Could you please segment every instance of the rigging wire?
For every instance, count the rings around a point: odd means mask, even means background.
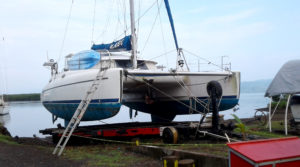
[[[117,36],[119,28],[120,26],[121,28],[122,23],[121,25],[120,16],[120,7],[121,9],[120,4],[119,2],[121,1],[117,2],[116,6],[117,8],[117,23],[116,24],[114,36]],[[122,33],[123,35],[123,32]]]
[[[164,53],[154,57],[153,57],[148,60],[152,60],[160,57],[171,53],[177,51],[176,49],[171,49],[173,50],[170,50]]]
[[[186,85],[182,79],[181,77],[179,82],[179,76],[178,74],[174,76],[174,78],[179,85],[184,89],[188,97],[189,95],[189,98],[192,98],[201,105],[204,109],[208,110],[205,105],[207,104],[201,100],[200,100],[194,96],[190,89],[186,88],[189,86],[187,85]],[[209,100],[207,99],[209,98],[205,99],[205,100]]]
[[[166,45],[165,40],[163,27],[161,18],[160,9],[158,2],[158,0],[157,1],[157,5],[159,16],[159,20],[161,32],[163,43],[163,47],[165,53],[166,51]],[[168,67],[169,67],[168,57],[165,55],[166,62]],[[162,2],[164,0],[161,0],[161,4]]]
[[[222,68],[221,66],[214,63],[196,54],[184,49],[184,51],[190,54],[191,55],[203,60],[207,62],[209,62],[207,63],[215,66],[221,69],[222,70],[225,70],[223,69]],[[230,70],[229,70],[230,72],[232,71]]]
[[[126,37],[127,31],[126,33],[127,27],[126,15],[127,13],[126,14],[127,10],[125,1],[121,1],[123,2],[123,17],[124,21],[123,19],[124,25],[124,34]]]
[[[65,41],[68,29],[71,16],[72,12],[72,11],[74,0],[72,0],[71,3],[68,16],[67,21],[64,32],[62,43],[60,50],[59,55],[57,62],[60,62],[61,56],[62,58],[62,54],[64,47]]]
[[[152,88],[166,96],[175,101],[190,109],[191,110],[193,110],[195,112],[203,115],[204,114],[196,109],[192,108],[188,105],[172,96],[165,92],[159,89],[145,81],[136,79],[135,76],[128,74],[127,77],[133,80],[138,82],[142,82],[146,84],[148,86]]]
[[[157,19],[159,15],[159,11],[156,15],[156,16],[153,23],[150,31],[146,40],[144,44],[144,46],[141,52],[143,53],[148,43],[153,30],[156,23]],[[160,9],[160,6],[159,7]]]
[[[136,35],[137,39],[136,37],[136,43],[138,43],[139,38],[140,24],[140,20],[138,20],[137,23],[137,30]],[[138,17],[140,17],[140,16],[141,12],[140,14],[141,10],[141,0],[139,0],[138,11]]]
[[[153,8],[156,3],[156,0],[150,7],[146,9],[146,10],[139,18],[135,20],[135,23],[137,23],[140,19],[146,15],[146,13],[147,13]],[[116,39],[113,40],[116,40],[122,37],[123,33],[119,35],[119,37],[118,35]],[[129,31],[127,30],[131,28],[131,26],[128,26],[126,30],[127,31]]]
[[[103,28],[101,33],[100,34],[96,39],[97,40],[101,39],[99,38],[102,37],[102,41],[104,39],[104,35],[106,34],[108,26],[109,25],[111,21],[111,16],[113,16],[109,14],[106,20]],[[114,5],[115,0],[113,0],[112,5],[113,7]],[[109,9],[108,7],[107,9]]]
[[[95,24],[96,10],[96,0],[94,0],[94,9],[93,14],[92,27],[91,41],[91,44],[94,44],[93,37],[94,39],[94,30]]]

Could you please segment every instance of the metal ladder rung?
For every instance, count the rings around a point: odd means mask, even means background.
[[[53,152],[53,154],[56,154],[58,149],[59,147],[60,149],[58,153],[58,156],[62,153],[64,149],[74,130],[75,130],[79,123],[87,108],[91,101],[93,95],[96,91],[98,87],[96,86],[100,85],[99,81],[102,76],[100,76],[101,71],[100,69],[97,75],[89,89],[86,93],[86,96],[84,96],[84,99],[82,99],[68,125],[64,131],[60,139]]]

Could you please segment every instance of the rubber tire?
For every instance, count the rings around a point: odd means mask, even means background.
[[[218,99],[222,97],[222,88],[221,84],[217,81],[210,81],[207,85],[207,92],[210,97],[211,97],[214,92],[216,96],[217,99],[218,97]]]
[[[177,128],[171,127],[168,127],[164,128],[162,136],[163,140],[164,143],[169,144],[177,144],[178,142],[178,136],[179,138],[178,131],[175,129]]]

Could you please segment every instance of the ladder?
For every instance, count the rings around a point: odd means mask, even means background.
[[[98,88],[98,87],[100,84],[100,80],[104,75],[106,71],[107,70],[104,71],[102,76],[100,75],[101,73],[101,69],[100,69],[95,79],[84,97],[81,101],[79,105],[69,123],[63,133],[53,152],[54,156],[57,152],[59,148],[60,149],[57,155],[60,156],[62,153],[64,149],[74,130],[76,129],[80,122],[85,112],[91,101],[94,94]]]

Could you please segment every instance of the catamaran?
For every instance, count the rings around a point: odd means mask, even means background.
[[[119,40],[106,44],[92,45],[91,50],[83,51],[76,54],[70,54],[66,56],[65,67],[62,72],[58,72],[57,62],[51,60],[45,63],[44,66],[50,66],[52,75],[48,83],[41,93],[41,100],[46,109],[52,113],[54,120],[58,117],[63,119],[67,122],[71,119],[76,109],[97,76],[100,76],[100,84],[93,97],[84,115],[81,120],[86,121],[99,120],[109,118],[114,116],[119,112],[121,105],[125,105],[131,110],[130,114],[134,110],[151,114],[152,122],[168,122],[173,120],[176,115],[210,113],[210,105],[209,96],[206,89],[209,82],[216,81],[222,86],[222,96],[219,102],[219,111],[229,110],[238,104],[240,92],[240,72],[234,72],[230,70],[226,70],[211,72],[191,72],[189,69],[184,57],[183,51],[178,45],[175,29],[168,0],[164,0],[171,26],[177,52],[174,56],[177,60],[176,69],[171,69],[168,71],[163,71],[158,68],[157,62],[140,58],[137,51],[134,6],[133,0],[129,0],[130,4],[131,34]]]

